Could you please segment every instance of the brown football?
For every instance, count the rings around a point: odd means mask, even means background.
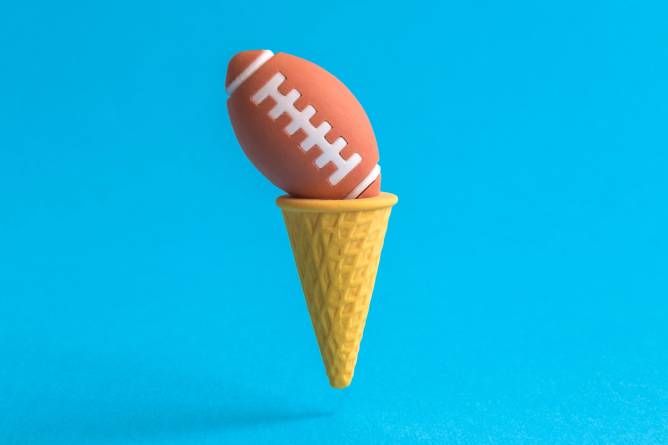
[[[293,197],[324,199],[346,199],[372,197],[380,193],[380,172],[378,151],[373,129],[363,108],[344,84],[319,66],[300,58],[284,53],[274,54],[269,50],[240,51],[228,64],[226,88],[229,95],[228,109],[232,125],[238,140],[249,159],[270,181]]]

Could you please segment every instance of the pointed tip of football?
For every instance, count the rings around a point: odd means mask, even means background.
[[[270,50],[248,50],[242,51],[233,56],[228,65],[226,79],[226,91],[231,94],[247,79],[268,60],[274,55]]]

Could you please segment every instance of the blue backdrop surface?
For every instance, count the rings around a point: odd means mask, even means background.
[[[356,2],[121,2],[3,2],[0,8],[0,444],[438,443],[443,444],[659,444],[668,442],[668,130],[668,9],[663,2],[586,1],[540,2]],[[256,172],[238,147],[226,115],[224,81],[227,60],[239,50],[260,48],[289,52],[317,62],[346,82],[368,111],[379,141],[385,189],[401,197],[392,217],[355,378],[349,390],[333,391],[327,384],[275,197],[281,193]]]

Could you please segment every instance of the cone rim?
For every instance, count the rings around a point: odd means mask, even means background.
[[[277,198],[276,203],[279,207],[285,211],[306,212],[323,212],[362,211],[393,207],[398,201],[398,197],[392,193],[382,192],[378,195],[370,198],[350,199],[335,200],[321,199],[296,198],[286,195]]]

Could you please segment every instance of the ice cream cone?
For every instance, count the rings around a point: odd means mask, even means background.
[[[382,193],[375,197],[362,199],[333,200],[300,199],[288,197],[278,198],[277,204],[282,210],[306,301],[330,383],[333,387],[344,388],[351,383],[367,315],[391,208],[399,200],[394,194]]]

